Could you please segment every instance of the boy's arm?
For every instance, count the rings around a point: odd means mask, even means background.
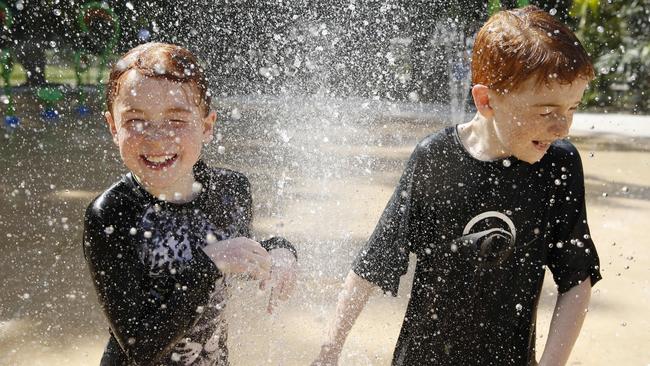
[[[591,284],[588,277],[585,281],[566,292],[558,295],[553,317],[550,326],[548,337],[545,348],[538,366],[561,366],[566,364],[574,344],[580,332],[587,310],[591,294]]]
[[[601,279],[599,258],[589,230],[585,200],[584,177],[580,155],[573,145],[561,141],[558,145],[565,154],[560,159],[558,166],[564,167],[556,175],[567,174],[566,185],[559,186],[555,194],[554,216],[550,222],[553,224],[548,243],[556,243],[548,249],[547,264],[552,273],[560,294],[557,301],[545,349],[539,365],[564,365],[569,357],[572,348],[577,338],[584,320],[591,293],[591,287]]]
[[[326,342],[322,345],[319,357],[314,361],[313,366],[325,366],[336,365],[345,341],[354,323],[365,306],[371,292],[375,285],[359,276],[352,271],[350,271],[345,281],[343,290],[340,293],[335,316],[330,326]]]
[[[110,212],[104,215],[100,207],[90,206],[86,213],[84,231],[84,253],[100,303],[109,323],[113,335],[130,360],[138,365],[150,365],[169,362],[161,359],[187,332],[201,315],[200,307],[207,303],[215,282],[220,275],[219,271],[206,254],[199,250],[195,253],[191,263],[172,279],[173,285],[165,299],[153,298],[149,293],[145,269],[140,263],[134,248],[125,244],[131,234],[128,225],[117,222],[108,225],[102,217],[119,218],[119,214]]]
[[[252,201],[251,186],[247,177],[242,174],[234,174],[228,182],[229,189],[236,198],[238,215],[237,213],[234,226],[238,228],[237,236],[252,238],[251,230],[253,218]],[[260,241],[260,245],[269,252],[278,249],[285,249],[289,251],[297,261],[297,252],[293,244],[284,238],[280,237],[273,237],[266,240]]]
[[[421,173],[417,164],[423,157],[424,145],[418,144],[407,163],[404,171],[369,240],[358,254],[346,279],[343,291],[340,293],[335,316],[330,329],[327,340],[322,347],[319,357],[312,366],[336,365],[345,340],[355,321],[365,305],[374,286],[379,286],[384,292],[397,296],[400,277],[406,273],[409,261],[409,253],[414,250],[413,242],[420,242],[419,237],[422,222],[429,222],[431,218],[423,218],[418,203],[425,197],[418,187],[422,187],[420,177],[426,175]]]
[[[269,254],[272,260],[271,277],[260,282],[260,289],[264,290],[268,287],[271,287],[271,293],[267,308],[267,313],[272,313],[274,308],[277,304],[277,300],[287,300],[290,294],[294,291],[297,281],[297,272],[296,267],[298,256],[294,245],[284,238],[280,237],[273,237],[259,242],[259,243]],[[252,237],[251,230],[253,214],[252,205],[252,198],[250,182],[244,174],[235,174],[230,182],[230,188],[237,199],[237,205],[239,213],[236,217],[235,225],[238,229],[238,235],[250,238]]]

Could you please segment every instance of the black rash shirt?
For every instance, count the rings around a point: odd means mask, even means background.
[[[475,159],[462,147],[456,127],[448,127],[424,139],[415,149],[398,184],[371,237],[354,262],[353,272],[392,294],[397,294],[400,276],[406,273],[410,253],[415,253],[417,261],[410,300],[393,357],[393,365],[531,365],[535,359],[535,325],[537,308],[546,266],[550,269],[561,294],[587,279],[594,285],[600,278],[599,261],[587,224],[581,160],[575,147],[566,141],[554,142],[539,163],[529,164],[513,157],[486,162]]]
[[[109,323],[111,336],[102,359],[101,365],[228,365],[226,342],[227,330],[223,310],[229,296],[228,282],[201,248],[212,242],[243,236],[249,238],[252,213],[252,201],[248,179],[244,175],[230,170],[210,168],[200,160],[194,167],[196,197],[188,203],[177,204],[161,200],[152,196],[129,173],[91,203],[86,211],[83,250],[100,303]],[[286,248],[296,254],[292,244],[281,238],[273,238],[261,243],[265,249]]]

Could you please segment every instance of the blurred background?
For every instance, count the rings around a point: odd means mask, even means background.
[[[107,70],[117,56],[141,42],[158,41],[178,43],[198,53],[207,70],[218,116],[215,141],[205,150],[207,163],[246,172],[253,185],[256,237],[281,234],[296,244],[300,253],[300,280],[295,296],[270,317],[265,312],[268,295],[249,282],[237,283],[229,306],[231,363],[235,365],[306,365],[317,355],[343,279],[356,253],[371,233],[417,141],[444,126],[472,118],[469,66],[473,36],[492,11],[526,5],[527,1],[411,0],[265,0],[130,1],[21,0],[0,2],[2,79],[0,152],[0,365],[97,365],[109,335],[81,252],[82,215],[89,202],[125,172],[102,117]],[[597,73],[575,118],[571,141],[579,147],[584,164],[590,225],[600,255],[604,280],[595,287],[589,313],[570,365],[650,364],[650,321],[647,310],[650,305],[650,244],[644,231],[650,219],[650,0],[530,1],[571,26],[591,54]],[[341,360],[341,365],[389,365],[408,299],[409,273],[397,299],[375,295],[353,329]],[[556,291],[551,277],[545,281],[538,322],[538,350],[543,349]]]

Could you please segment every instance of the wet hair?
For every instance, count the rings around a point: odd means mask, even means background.
[[[210,109],[211,98],[203,68],[199,64],[195,55],[187,49],[173,44],[150,42],[135,47],[122,56],[112,67],[106,89],[106,106],[108,111],[112,112],[113,103],[119,92],[122,76],[132,69],[147,77],[158,78],[180,83],[188,83],[194,86],[199,98],[196,102],[206,116]]]
[[[536,77],[536,86],[540,87],[554,81],[563,84],[570,84],[578,78],[589,80],[594,79],[594,68],[586,51],[573,32],[567,27],[548,13],[535,6],[529,6],[519,9],[501,11],[493,15],[478,32],[474,44],[471,64],[472,80],[473,85],[481,84],[502,94],[516,90],[524,82],[532,77]]]

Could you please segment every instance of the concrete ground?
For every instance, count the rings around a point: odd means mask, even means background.
[[[255,284],[242,282],[236,285],[229,305],[231,365],[306,365],[316,356],[333,312],[339,287],[356,252],[370,234],[416,142],[445,123],[442,111],[362,101],[283,100],[253,100],[224,101],[220,108],[219,140],[206,153],[209,164],[230,167],[247,173],[254,187],[256,235],[283,234],[298,246],[301,255],[299,287],[292,299],[280,306],[272,317],[264,312],[269,293],[257,291]],[[41,126],[38,121],[26,121],[26,129],[5,136],[0,153],[9,163],[0,182],[0,227],[2,234],[0,268],[0,365],[97,365],[109,333],[89,280],[81,252],[82,214],[89,201],[124,172],[105,128],[96,115],[92,121],[63,120],[58,126]],[[569,365],[649,365],[650,321],[650,243],[645,230],[650,220],[650,117],[578,114],[576,120],[573,140],[581,152],[584,165],[589,221],[601,260],[603,279],[594,289],[589,313]],[[404,288],[397,299],[375,295],[354,327],[344,350],[340,365],[389,365],[407,300],[410,273],[403,280]],[[538,349],[542,351],[556,293],[550,276],[542,292],[538,325]]]

